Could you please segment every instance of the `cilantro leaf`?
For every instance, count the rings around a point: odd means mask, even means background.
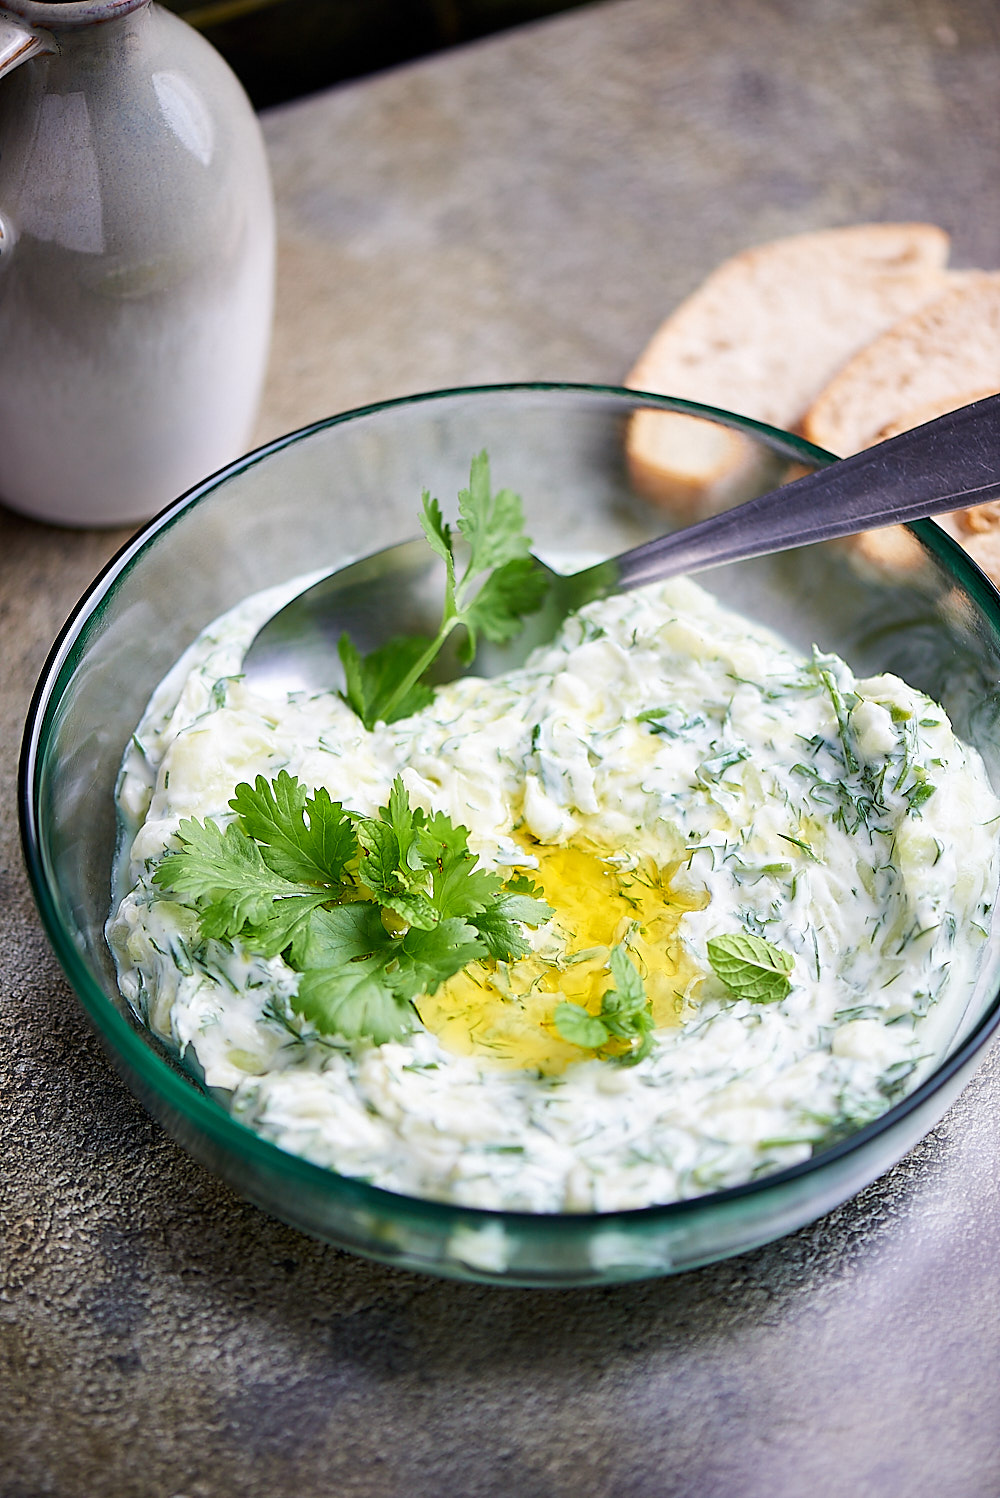
[[[732,995],[756,1003],[769,1003],[781,1001],[793,987],[789,976],[793,969],[794,957],[755,935],[745,932],[724,935],[708,940],[707,953],[711,967]]]
[[[471,915],[469,919],[485,942],[491,956],[498,961],[513,961],[528,954],[530,947],[519,929],[521,924],[536,927],[543,925],[554,913],[544,900],[512,892],[509,883],[480,911]]]
[[[381,919],[379,906],[373,902],[359,901],[316,911],[310,923],[309,934],[302,951],[303,968],[326,968],[373,959],[388,962],[392,939]]]
[[[461,920],[446,920],[431,932],[412,927],[399,937],[387,931],[376,905],[365,902],[318,912],[312,924],[310,941],[306,950],[307,972],[317,968],[328,972],[347,965],[376,979],[398,999],[408,1001],[437,990],[439,986],[471,961],[484,956],[482,945],[476,941],[476,931]]]
[[[523,511],[520,497],[505,487],[492,494],[489,460],[484,450],[471,460],[469,487],[460,491],[458,529],[468,544],[470,553],[466,577],[474,577],[487,570],[502,567],[515,558],[528,558],[530,543],[523,533]]]
[[[432,932],[413,927],[399,939],[394,959],[398,967],[386,977],[396,993],[410,999],[435,992],[440,985],[471,962],[484,956],[483,946],[474,927],[459,918],[444,919]]]
[[[475,654],[478,632],[491,642],[503,643],[518,634],[524,615],[539,610],[549,584],[544,573],[537,568],[533,560],[526,556],[509,561],[490,574],[464,613],[462,619],[467,631],[467,639],[460,648],[459,655],[464,664],[471,664]]]
[[[454,825],[443,814],[436,814],[427,821],[421,840],[421,850],[432,875],[432,896],[435,907],[443,916],[469,916],[484,909],[500,892],[503,884],[499,876],[478,867],[477,859],[468,847],[468,831],[463,827]]]
[[[554,912],[544,899],[539,896],[523,894],[514,889],[512,880],[497,898],[494,904],[508,920],[517,921],[532,927],[538,927],[550,919]]]
[[[248,948],[267,958],[274,957],[287,951],[290,965],[296,968],[301,966],[302,956],[309,941],[315,915],[320,912],[326,897],[321,891],[309,896],[292,896],[275,901],[270,916],[236,933]],[[203,934],[207,934],[204,917],[202,923]]]
[[[423,637],[396,637],[364,657],[348,638],[342,635],[338,648],[345,675],[343,697],[370,731],[378,721],[390,723],[412,714],[432,698],[424,677],[452,631],[462,625],[467,632],[457,654],[466,666],[473,660],[479,635],[499,644],[514,637],[524,616],[540,609],[547,586],[546,576],[530,556],[530,542],[523,529],[521,498],[506,488],[492,493],[488,457],[483,451],[472,460],[469,486],[459,493],[458,535],[468,548],[468,561],[459,580],[455,533],[443,517],[439,502],[424,490],[420,521],[427,542],[445,564],[445,593],[440,626],[433,640]]]
[[[428,543],[436,553],[445,562],[448,569],[448,579],[452,592],[455,583],[453,538],[451,528],[443,518],[439,501],[424,490],[422,496],[422,506],[420,520],[421,526]]]
[[[421,869],[422,865],[420,842],[420,834],[426,823],[426,816],[420,808],[412,808],[401,776],[397,776],[392,785],[387,806],[380,809],[379,817],[393,831],[398,844],[400,865],[413,870]]]

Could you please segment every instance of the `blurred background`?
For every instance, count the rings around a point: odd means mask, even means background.
[[[261,108],[511,27],[589,3],[585,0],[163,0],[166,5],[205,35],[236,71],[256,108]]]

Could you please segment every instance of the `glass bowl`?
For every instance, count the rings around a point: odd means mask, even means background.
[[[133,538],[94,583],[61,633],[37,687],[23,742],[20,795],[25,855],[38,907],[57,956],[120,1074],[148,1110],[184,1148],[253,1202],[319,1239],[388,1263],[457,1278],[535,1286],[611,1283],[681,1271],[744,1251],[789,1232],[835,1207],[893,1165],[941,1117],[974,1069],[1000,1017],[996,945],[992,945],[961,1031],[933,1075],[880,1118],[804,1163],[727,1190],[667,1205],[605,1214],[541,1215],[471,1209],[398,1195],[337,1174],[284,1152],[239,1123],[193,1081],[136,1019],[120,997],[104,934],[116,837],[114,786],[123,751],[155,685],[204,626],[251,592],[412,536],[421,489],[452,497],[464,483],[471,453],[487,448],[497,480],[521,492],[536,549],[610,554],[668,528],[664,514],[635,494],[622,450],[626,423],[638,409],[690,412],[743,435],[754,451],[756,487],[770,487],[792,465],[818,466],[833,459],[793,436],[689,403],[612,388],[530,384],[437,392],[352,411],[292,433],[243,458],[172,504]],[[894,579],[863,576],[840,546],[815,547],[718,569],[700,579],[714,592],[807,650],[813,642],[843,655],[860,674],[894,670],[945,704],[960,735],[979,746],[995,785],[1000,786],[1000,597],[962,552],[932,521],[910,527],[920,563]]]

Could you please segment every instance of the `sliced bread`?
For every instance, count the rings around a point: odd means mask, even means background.
[[[924,307],[894,324],[844,365],[811,406],[802,423],[803,435],[843,457],[867,447],[891,430],[901,430],[963,403],[968,391],[989,392],[1000,390],[1000,272],[966,273],[950,290]]]
[[[794,428],[839,368],[880,332],[946,291],[953,274],[944,269],[950,243],[944,230],[929,224],[867,224],[792,236],[753,248],[724,263],[665,321],[626,378],[628,386],[720,406],[781,427]],[[755,479],[754,446],[735,433],[684,415],[641,411],[630,421],[626,454],[633,482],[641,493],[686,521],[711,513],[743,497]]]

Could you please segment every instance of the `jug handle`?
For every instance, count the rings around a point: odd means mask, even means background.
[[[47,34],[5,19],[0,19],[0,77],[11,71],[21,63],[42,52],[52,53],[57,50],[54,40]]]

